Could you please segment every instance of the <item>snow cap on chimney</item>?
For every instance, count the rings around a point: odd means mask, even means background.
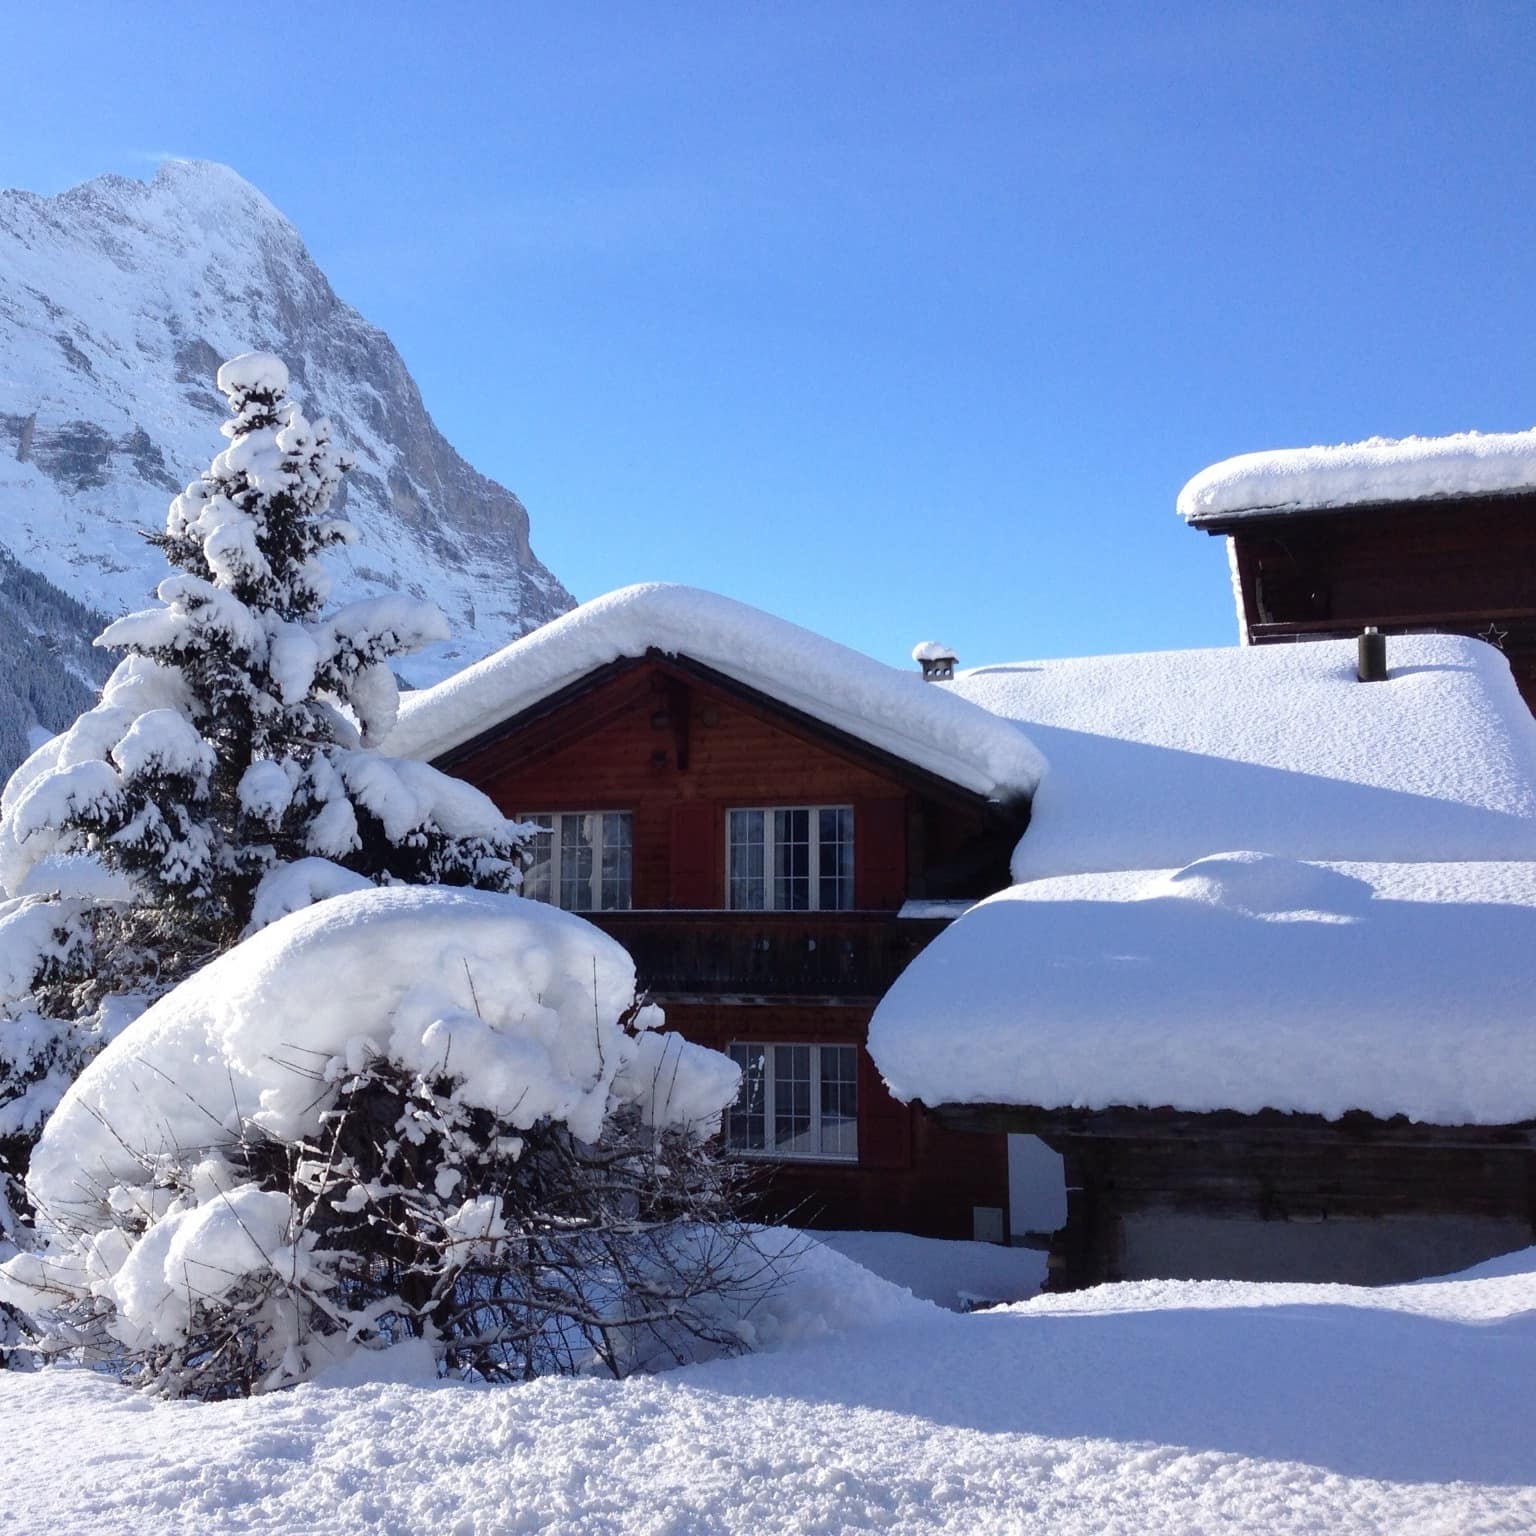
[[[911,654],[914,661],[920,663],[924,680],[935,681],[952,679],[958,658],[954,649],[935,641],[922,641],[914,646]]]

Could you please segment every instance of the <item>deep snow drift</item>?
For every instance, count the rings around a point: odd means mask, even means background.
[[[370,1359],[376,1378],[209,1406],[154,1403],[77,1368],[30,1376],[0,1372],[0,1430],[13,1450],[0,1490],[0,1526],[98,1536],[130,1530],[394,1536],[430,1531],[466,1536],[692,1536],[696,1533],[1050,1533],[1054,1536],[1174,1536],[1231,1531],[1320,1536],[1522,1533],[1536,1527],[1536,1440],[1528,1404],[1536,1352],[1536,1251],[1479,1268],[1480,1277],[1375,1290],[1336,1286],[1169,1282],[1113,1286],[966,1316],[942,1312],[818,1249],[764,1322],[765,1352],[631,1380],[547,1379],[511,1389],[432,1384],[414,1350]]]

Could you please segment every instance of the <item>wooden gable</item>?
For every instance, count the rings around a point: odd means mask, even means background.
[[[1506,653],[1526,702],[1536,709],[1536,495],[1522,494],[1202,520],[1202,528],[1232,537],[1245,629],[1252,644],[1357,635],[1368,624],[1388,633],[1443,632],[1488,639]]]
[[[565,810],[629,810],[633,818],[632,900],[636,909],[721,907],[724,900],[725,814],[730,807],[851,804],[855,819],[855,905],[861,909],[896,909],[908,895],[984,895],[1006,883],[1008,859],[1022,819],[926,771],[686,658],[651,656],[611,663],[442,757],[438,764],[486,791],[507,814]]]

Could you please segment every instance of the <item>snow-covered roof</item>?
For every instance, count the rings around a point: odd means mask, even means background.
[[[1045,765],[1039,753],[1015,726],[930,683],[792,624],[728,598],[676,584],[633,585],[588,602],[438,685],[406,696],[386,748],[394,755],[431,759],[473,738],[610,662],[655,650],[693,659],[858,739],[982,795],[1004,801],[1031,793]]]
[[[1335,641],[1084,658],[973,668],[942,686],[1018,724],[1049,761],[1013,864],[1016,880],[1098,871],[1177,868],[1214,851],[1249,847],[1296,858],[1402,861],[1536,859],[1536,727],[1501,654],[1482,642],[1449,635],[1389,638],[1387,682],[1358,683],[1354,642]]]
[[[870,1051],[894,1092],[909,1099],[1090,1108],[1169,1105],[1186,1111],[1275,1109],[1337,1116],[1352,1108],[1440,1123],[1499,1123],[1536,1117],[1536,1053],[1529,1047],[1536,993],[1536,727],[1500,654],[1483,643],[1447,635],[1392,638],[1387,682],[1358,683],[1352,641],[1015,664],[965,672],[951,687],[1021,725],[1049,759],[1012,866],[1018,885],[969,910],[915,960],[880,1004],[870,1030]]]
[[[1372,438],[1360,443],[1247,453],[1205,468],[1185,485],[1176,502],[1179,515],[1193,524],[1238,517],[1392,502],[1494,495],[1536,490],[1536,430],[1508,433],[1469,432],[1435,438]]]
[[[880,1004],[870,1028],[871,1055],[897,1096],[933,1103],[1005,1103],[1048,1107],[1170,1106],[1187,1111],[1278,1109],[1336,1117],[1351,1109],[1439,1124],[1498,1124],[1536,1118],[1536,1050],[1531,1049],[1536,977],[1536,863],[1320,864],[1251,854],[1215,856],[1179,870],[1071,876],[1016,886],[971,909],[916,959]]]

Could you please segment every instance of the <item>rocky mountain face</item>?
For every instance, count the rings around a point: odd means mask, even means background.
[[[284,358],[307,415],[331,417],[335,438],[355,462],[339,505],[360,530],[360,543],[332,558],[336,601],[400,590],[436,601],[449,618],[453,639],[401,664],[399,671],[414,686],[432,683],[568,609],[574,600],[531,551],[528,514],[516,496],[467,465],[434,425],[400,356],[387,337],[336,296],[291,224],[253,187],[226,167],[202,162],[167,162],[149,183],[107,175],[54,197],[0,190],[0,545],[23,567],[102,615],[144,606],[168,567],[139,531],[163,526],[167,501],[225,445],[217,430],[227,414],[213,378],[222,359],[256,349]],[[0,625],[15,611],[0,566]],[[74,657],[61,675],[90,674]]]

